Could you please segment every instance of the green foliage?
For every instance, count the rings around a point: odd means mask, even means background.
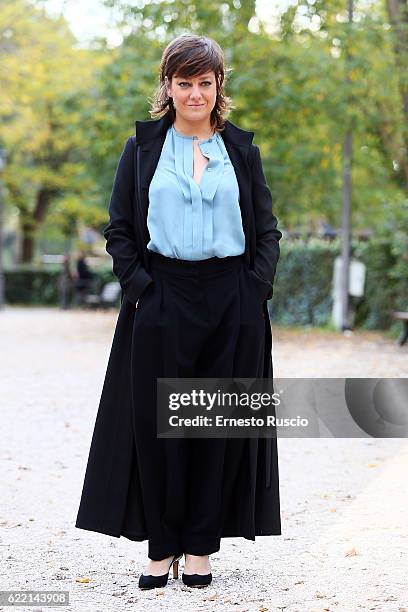
[[[344,2],[300,1],[281,15],[280,27],[274,35],[269,34],[255,15],[255,3],[210,3],[199,0],[187,4],[182,0],[165,0],[136,7],[130,3],[109,0],[107,4],[123,11],[123,22],[134,29],[112,56],[112,63],[102,73],[102,88],[100,98],[105,106],[105,121],[99,123],[94,142],[105,156],[100,165],[103,170],[101,178],[107,190],[125,136],[134,131],[134,120],[148,118],[147,98],[156,88],[160,57],[165,44],[178,34],[189,31],[214,37],[223,48],[228,67],[233,67],[226,89],[236,106],[229,118],[242,127],[255,132],[255,142],[260,145],[265,172],[271,188],[279,218],[286,228],[313,228],[321,217],[336,226],[340,225],[342,197],[343,143],[346,128],[353,128],[353,229],[377,228],[384,222],[386,202],[393,201],[397,204],[405,199],[404,166],[401,157],[404,120],[394,55],[393,34],[379,0],[367,6],[355,1],[355,21],[351,29],[347,22],[347,8]],[[352,53],[347,84],[346,79],[346,50]],[[111,145],[115,133],[115,147]]]
[[[331,287],[334,258],[338,255],[339,249],[338,244],[330,244],[316,240],[312,240],[307,244],[302,240],[282,241],[281,248],[281,254],[275,279],[273,299],[268,303],[269,310],[274,321],[286,325],[324,325],[329,321],[331,314]]]
[[[332,302],[331,294],[334,260],[341,250],[339,241],[328,243],[314,239],[307,242],[300,240],[288,242],[282,240],[281,255],[275,279],[273,299],[267,304],[273,322],[286,325],[309,325],[313,326],[330,325]],[[356,308],[355,326],[366,329],[388,329],[393,323],[392,312],[396,310],[408,311],[408,294],[407,271],[408,252],[407,235],[402,231],[379,240],[374,238],[364,242],[352,241],[352,254],[366,265],[366,278],[364,296],[360,299],[351,299]]]
[[[5,296],[7,304],[32,305],[58,305],[59,301],[59,293],[58,284],[61,271],[60,266],[52,265],[38,267],[31,264],[22,264],[6,271],[5,276],[5,283],[6,291]],[[105,267],[101,267],[93,270],[96,276],[96,280],[95,284],[96,290],[101,290],[104,284],[113,280],[117,280],[113,275],[111,268]]]
[[[77,49],[75,40],[63,18],[54,20],[48,17],[44,10],[25,0],[4,0],[0,6],[0,46],[2,59],[0,65],[0,86],[2,93],[0,100],[0,142],[7,152],[7,163],[2,178],[7,206],[17,211],[21,229],[25,229],[23,239],[35,239],[48,214],[64,199],[81,201],[85,199],[95,204],[92,194],[95,188],[88,171],[88,135],[83,126],[83,115],[91,101],[89,94],[93,81],[93,72],[104,59],[96,53]],[[85,215],[85,207],[81,207],[81,216]],[[70,218],[65,223],[71,228]]]
[[[377,234],[366,243],[359,244],[355,251],[355,255],[361,259],[367,265],[367,288],[364,303],[359,307],[357,322],[367,328],[388,328],[392,323],[392,310],[408,311],[408,200],[399,206],[391,205],[387,207],[387,221]]]
[[[245,129],[254,131],[281,228],[290,229],[312,229],[321,218],[338,227],[341,219],[343,159],[343,142],[346,129],[353,129],[352,204],[352,230],[372,228],[373,238],[369,251],[377,265],[370,271],[370,278],[381,284],[381,264],[390,268],[381,299],[376,291],[358,310],[358,317],[369,325],[385,325],[391,303],[403,308],[407,274],[406,229],[407,124],[402,96],[407,80],[407,64],[396,62],[395,33],[382,0],[355,1],[355,20],[351,27],[347,22],[347,4],[342,0],[302,0],[282,11],[274,31],[268,29],[256,12],[256,2],[192,0],[166,0],[136,4],[125,0],[105,1],[124,15],[117,29],[123,33],[123,43],[114,48],[101,39],[88,49],[79,48],[63,17],[51,19],[39,5],[28,0],[3,0],[0,6],[0,87],[0,141],[10,156],[3,177],[7,209],[17,217],[26,234],[41,235],[40,228],[45,224],[69,239],[82,222],[100,231],[108,217],[107,207],[118,158],[127,137],[134,133],[136,119],[149,119],[149,102],[156,88],[161,54],[168,41],[185,31],[204,34],[216,39],[223,48],[228,68],[233,68],[225,87],[235,106],[229,118]],[[296,274],[287,278],[286,289],[296,277],[302,301],[295,317],[317,324],[327,319],[329,271],[334,253],[319,253],[319,246],[303,260],[295,254],[301,247],[295,243],[292,248],[285,244],[281,263],[296,267]],[[295,310],[296,293],[291,290],[281,314],[285,319]],[[392,230],[384,235],[390,219],[396,219]],[[384,251],[389,240],[390,252]]]

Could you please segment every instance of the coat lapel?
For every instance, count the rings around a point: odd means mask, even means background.
[[[226,120],[224,130],[221,135],[236,174],[240,195],[240,206],[243,224],[243,228],[246,238],[246,247],[245,256],[249,262],[252,248],[251,239],[252,206],[250,188],[250,170],[248,164],[248,152],[254,136],[254,132],[243,130],[228,120]],[[136,201],[140,209],[147,229],[148,197],[149,187],[159,160],[167,131],[172,122],[171,115],[167,113],[158,120],[136,121],[136,146],[140,145],[140,172],[141,202]]]

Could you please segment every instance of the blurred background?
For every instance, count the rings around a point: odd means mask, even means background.
[[[380,330],[390,339],[402,341],[408,302],[408,15],[407,0],[296,0],[256,1],[163,0],[154,3],[119,0],[2,0],[0,7],[0,139],[1,299],[8,305],[54,305],[63,308],[120,304],[120,295],[101,231],[108,221],[108,204],[116,165],[126,138],[134,133],[134,120],[149,119],[149,101],[158,83],[158,67],[164,45],[183,31],[209,35],[223,47],[229,72],[225,89],[236,106],[228,119],[255,133],[283,237],[273,299],[268,304],[271,318],[278,325],[311,327],[332,330]]]
[[[390,378],[408,379],[408,17],[408,0],[154,0],[0,0],[0,386],[2,487],[0,515],[0,544],[5,563],[0,564],[0,588],[67,589],[73,604],[65,609],[80,612],[147,610],[149,605],[136,592],[136,581],[145,558],[145,544],[79,531],[74,527],[88,454],[120,305],[120,290],[103,237],[115,170],[126,139],[134,133],[136,120],[149,119],[149,100],[158,84],[159,63],[164,46],[179,33],[191,32],[212,37],[223,47],[229,72],[225,90],[236,106],[228,118],[242,128],[254,131],[283,238],[272,299],[267,302],[273,330],[273,378]],[[215,558],[216,592],[205,599],[173,586],[150,609],[234,610],[240,612],[283,609],[287,612],[326,610],[408,610],[406,585],[408,444],[406,438],[371,438],[362,431],[361,439],[279,439],[283,538],[257,537],[257,542],[228,538]],[[318,406],[336,410],[336,404],[327,393]]]

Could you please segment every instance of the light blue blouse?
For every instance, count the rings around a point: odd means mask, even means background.
[[[149,204],[147,222],[150,238],[146,248],[169,257],[188,260],[199,260],[215,257],[223,257],[242,254],[245,250],[245,240],[239,203],[239,188],[234,169],[227,152],[222,136],[217,131],[211,138],[197,142],[201,151],[210,160],[203,171],[199,184],[193,179],[193,140],[197,136],[187,136],[179,132],[171,125],[167,131],[160,157],[149,187]]]

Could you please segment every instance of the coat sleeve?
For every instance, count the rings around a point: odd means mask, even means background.
[[[134,217],[133,213],[134,201],[134,145],[130,136],[126,142],[117,166],[109,206],[109,224],[103,229],[103,234],[107,242],[106,249],[113,259],[113,272],[118,279],[125,295],[129,301],[135,304],[145,289],[153,280],[144,267],[137,246],[134,228]]]
[[[252,273],[256,275],[258,281],[263,281],[265,289],[264,299],[271,299],[273,295],[273,286],[276,269],[280,254],[279,241],[283,235],[277,227],[277,219],[274,215],[272,209],[272,196],[264,175],[260,153],[260,148],[256,145],[252,145],[252,161],[251,165],[252,177],[252,195],[254,210],[256,237],[256,249]]]

